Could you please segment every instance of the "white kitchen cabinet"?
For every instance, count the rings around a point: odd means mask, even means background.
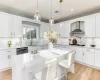
[[[95,37],[100,37],[100,13],[97,13],[96,16],[96,23],[95,30],[96,28],[95,33]]]
[[[45,32],[49,31],[50,25],[47,23],[41,22],[40,27],[40,37],[44,37],[44,32]]]
[[[15,37],[22,37],[23,31],[22,18],[19,16],[13,15],[13,23],[12,30],[13,28],[12,32],[12,36]]]
[[[0,71],[5,70],[12,67],[12,56],[15,55],[16,55],[16,49],[10,49],[6,50],[1,50],[0,53]]]
[[[70,25],[68,21],[64,22],[63,22],[55,24],[55,26],[53,26],[52,30],[57,31],[55,32],[59,32],[57,33],[61,36],[60,37],[64,38],[65,37],[69,37],[70,35]],[[61,25],[62,25],[62,26],[61,27]]]
[[[84,25],[85,38],[86,37],[95,37],[95,15],[91,15],[83,17]]]
[[[9,14],[4,12],[0,12],[0,23],[1,21],[0,26],[1,26],[0,29],[0,37],[22,37],[22,21],[20,17],[15,15]]]
[[[82,48],[76,48],[75,50],[76,52],[75,57],[75,61],[82,62],[83,62],[83,53]]]
[[[95,50],[95,66],[99,68],[100,68],[100,50]]]
[[[12,30],[11,25],[12,27],[13,22],[12,24],[12,16],[10,14],[2,12],[0,12],[0,37],[11,37],[12,36],[12,32],[11,32]]]
[[[90,65],[94,65],[94,64],[95,59],[94,61],[95,57],[94,53],[95,55],[94,50],[88,49],[86,49],[83,54],[83,63]]]
[[[10,63],[9,62],[9,56],[8,55],[10,54],[3,52],[5,51],[0,51],[0,71],[4,69],[8,68]]]

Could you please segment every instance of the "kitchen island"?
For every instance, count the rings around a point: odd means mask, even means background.
[[[28,53],[19,55],[14,55],[12,58],[12,62],[13,60],[12,65],[12,80],[34,80],[31,78],[35,77],[36,78],[35,72],[36,73],[40,73],[38,76],[38,78],[39,80],[44,80],[48,78],[46,78],[47,76],[47,69],[48,71],[47,67],[50,66],[51,63],[56,60],[57,62],[56,67],[57,65],[57,71],[56,69],[55,71],[55,67],[53,72],[52,70],[50,75],[50,72],[48,77],[54,76],[57,80],[58,80],[63,76],[60,74],[65,73],[66,73],[66,70],[62,67],[58,65],[59,61],[61,61],[67,59],[67,54],[73,51],[69,50],[66,50],[53,48],[53,49],[42,50],[37,53],[39,54],[32,54]],[[57,73],[56,78],[54,75],[51,74],[55,74],[54,73],[56,70]],[[73,73],[74,71],[74,63],[72,67]],[[41,78],[42,76],[42,79]]]

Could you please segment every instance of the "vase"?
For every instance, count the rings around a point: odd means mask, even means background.
[[[53,43],[51,42],[49,42],[48,47],[48,49],[53,49]]]

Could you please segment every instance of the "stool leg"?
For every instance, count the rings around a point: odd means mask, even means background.
[[[75,68],[73,67],[75,67],[73,63],[69,69],[69,72],[75,73]]]

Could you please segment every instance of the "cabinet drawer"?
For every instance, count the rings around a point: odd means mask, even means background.
[[[95,50],[95,53],[100,53],[100,50]]]
[[[88,52],[93,53],[96,51],[93,49],[83,49],[84,52]]]
[[[16,49],[8,49],[6,50],[2,50],[1,49],[0,54],[8,54],[6,53],[12,54],[16,54]]]

